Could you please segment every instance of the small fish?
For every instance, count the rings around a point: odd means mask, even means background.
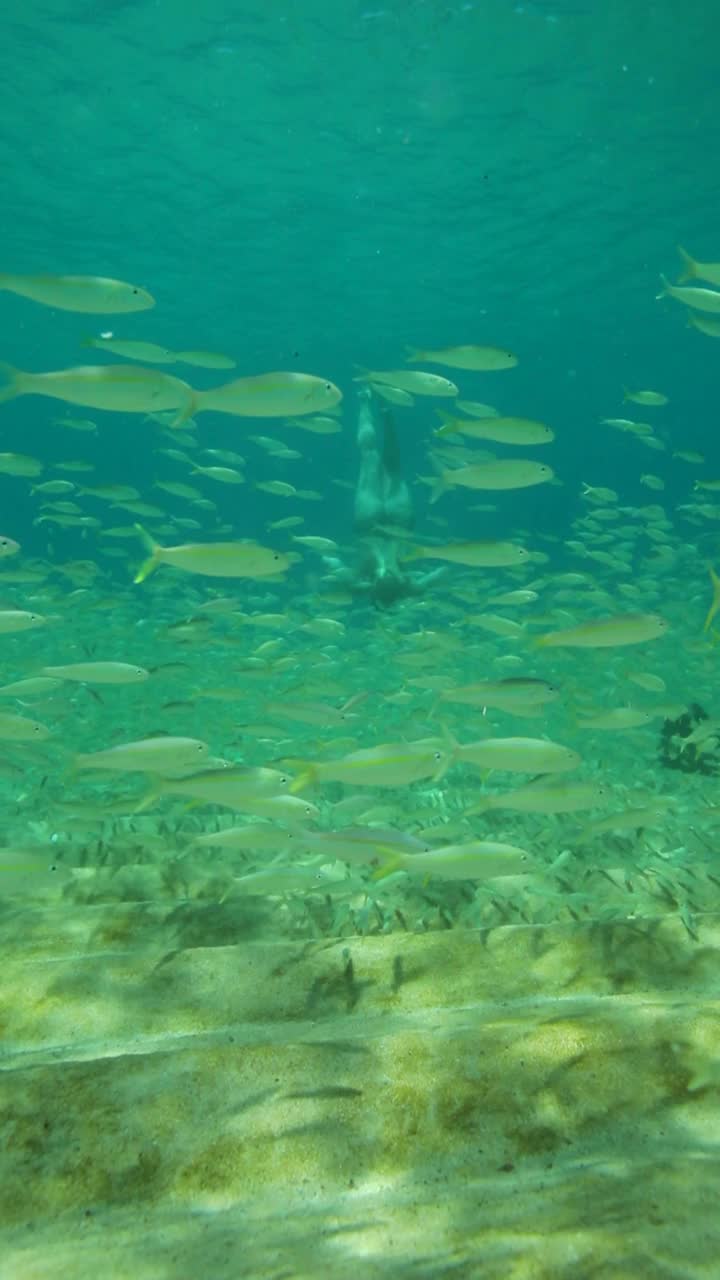
[[[481,707],[494,707],[510,711],[543,705],[559,697],[559,690],[548,681],[529,677],[508,677],[499,681],[486,681],[464,686],[450,688],[441,692],[440,700]]]
[[[456,408],[474,418],[484,418],[500,416],[498,410],[493,406],[480,402],[458,400],[456,403]]]
[[[365,370],[353,380],[371,383],[372,387],[378,384],[387,384],[402,391],[423,396],[455,397],[458,393],[458,388],[454,383],[439,375],[424,371],[397,370],[381,371]]]
[[[82,496],[91,496],[106,501],[117,503],[134,501],[140,498],[139,490],[131,486],[119,484],[110,485],[78,486],[78,493]]]
[[[481,801],[465,812],[465,817],[497,810],[506,809],[530,813],[555,813],[574,812],[582,809],[599,807],[609,798],[610,792],[608,787],[601,783],[581,781],[549,781],[541,778],[509,792],[484,795]]]
[[[428,846],[424,841],[406,832],[375,826],[357,826],[328,831],[310,831],[302,833],[303,844],[309,850],[353,864],[364,865],[395,854],[428,852]]]
[[[153,795],[182,795],[206,804],[215,804],[234,809],[252,811],[252,801],[270,799],[288,792],[288,776],[275,768],[253,767],[243,765],[195,773],[176,779],[163,779]]]
[[[545,424],[531,419],[495,416],[486,418],[458,419],[443,411],[437,411],[444,424],[434,433],[442,438],[458,434],[472,438],[487,440],[508,445],[527,446],[546,444],[552,442],[555,437],[553,430]]]
[[[623,398],[625,402],[632,402],[644,406],[652,406],[657,407],[666,405],[669,401],[668,395],[652,390],[631,390],[624,387],[624,394]]]
[[[50,729],[42,723],[27,718],[5,713],[0,713],[0,739],[18,741],[42,741],[49,737],[51,733]]]
[[[167,564],[182,571],[213,577],[254,578],[277,576],[283,573],[290,567],[291,561],[287,555],[253,543],[231,542],[188,544],[172,547],[163,547],[156,543],[141,526],[135,525],[150,555],[138,571],[134,579],[135,584],[142,583],[160,564]]]
[[[197,367],[222,370],[236,367],[237,362],[232,358],[220,353],[201,350],[182,350],[175,353],[175,358],[178,362]]]
[[[240,485],[245,483],[245,476],[234,468],[222,466],[197,466],[192,470],[191,474],[201,475],[224,484]]]
[[[297,495],[297,489],[290,483],[278,480],[270,480],[272,481],[258,482],[255,484],[255,488],[275,496],[292,497]]]
[[[174,352],[157,344],[143,341],[117,339],[111,334],[102,334],[97,337],[91,337],[84,340],[82,345],[100,350],[105,350],[125,358],[142,362],[162,364],[173,364],[177,358]]]
[[[458,745],[455,753],[458,761],[483,769],[540,774],[576,769],[582,762],[581,756],[572,749],[545,739],[519,738],[485,738],[477,742]]]
[[[62,688],[62,681],[57,679],[40,676],[41,677],[29,677],[0,687],[0,696],[7,697],[15,697],[20,699],[35,696],[44,696],[53,693]]]
[[[114,770],[131,772],[168,773],[178,770],[198,766],[209,753],[208,744],[200,740],[190,738],[163,736],[126,743],[93,753],[76,755],[74,763],[76,768],[81,770],[90,769]]]
[[[652,673],[642,672],[632,672],[628,671],[626,674],[628,679],[647,691],[661,693],[667,692],[667,687],[663,678]]]
[[[6,379],[5,385],[0,388],[0,403],[25,394],[49,397],[86,407],[115,412],[149,412],[154,410],[175,409],[174,424],[179,426],[192,412],[192,388],[181,380],[158,370],[132,365],[111,365],[78,367],[42,373],[23,372],[6,365],[0,365]]]
[[[41,673],[56,680],[61,680],[106,684],[135,684],[145,682],[151,674],[142,667],[122,662],[107,661],[93,661],[93,662],[70,664],[62,666],[46,666],[41,669]]]
[[[415,402],[414,396],[408,392],[399,388],[386,383],[376,382],[372,384],[374,392],[389,403],[404,407],[412,407]]]
[[[214,847],[245,851],[251,854],[255,853],[281,850],[292,843],[293,849],[304,847],[304,843],[295,833],[283,830],[266,821],[265,823],[249,823],[242,826],[224,828],[220,831],[201,834],[194,838],[194,843],[204,847]]]
[[[39,460],[25,455],[13,453],[0,453],[0,472],[13,476],[26,477],[33,477],[42,473],[45,465]]]
[[[168,481],[155,481],[154,486],[173,496],[190,502],[194,502],[202,498],[201,491],[192,486],[186,484],[182,482]]]
[[[85,276],[59,275],[18,275],[0,273],[0,290],[10,291],[31,300],[54,309],[85,313],[111,314],[135,312],[152,308],[156,301],[149,292],[142,288],[117,279]]]
[[[402,561],[411,561],[419,559],[436,559],[473,567],[510,567],[526,563],[530,554],[523,546],[509,542],[489,542],[452,543],[437,547],[417,545],[412,545],[403,553]]]
[[[339,550],[338,544],[334,540],[320,536],[308,535],[292,535],[291,540],[320,554],[333,553]],[[287,522],[276,522],[276,527],[284,523],[287,528]],[[289,517],[287,518],[294,521],[295,517]]]
[[[4,559],[12,557],[19,553],[21,549],[20,544],[11,538],[5,535],[0,535],[0,559]]]
[[[333,417],[321,415],[315,415],[302,418],[288,418],[285,423],[286,426],[293,426],[312,434],[329,435],[340,433],[343,426]]]
[[[661,713],[656,710],[652,710],[630,707],[616,707],[600,712],[577,721],[577,728],[582,729],[613,730],[625,730],[640,727],[646,727]]]
[[[667,295],[672,297],[686,306],[695,310],[712,314],[720,314],[720,291],[691,286],[675,286],[670,284],[665,277],[661,275],[663,287],[656,299],[660,299]]]
[[[372,877],[376,880],[400,870],[410,875],[437,878],[447,880],[484,880],[501,876],[516,875],[531,869],[531,856],[527,850],[513,845],[491,841],[473,841],[463,845],[448,846],[427,852],[413,853],[385,850],[391,856]]]
[[[664,635],[668,629],[668,622],[658,614],[630,613],[603,618],[597,618],[570,628],[544,634],[536,638],[535,644],[540,647],[615,647],[646,642]]]
[[[311,414],[338,404],[342,398],[340,390],[329,380],[305,373],[280,371],[240,379],[206,391],[195,391],[192,414],[208,410],[238,416],[257,417],[281,417]]]
[[[476,345],[463,345],[439,349],[419,349],[408,346],[406,359],[408,363],[427,362],[465,370],[486,372],[503,370],[514,368],[518,362],[518,357],[505,348]]]
[[[301,770],[289,789],[294,794],[310,784],[332,782],[342,782],[349,785],[387,787],[403,786],[427,778],[437,780],[442,777],[452,762],[452,754],[444,743],[434,742],[386,743],[352,752],[340,760],[311,762],[302,760],[292,760],[287,763]]]
[[[47,617],[32,612],[20,610],[0,610],[0,635],[31,630],[46,625],[50,621]]]
[[[454,469],[440,471],[436,479],[432,482],[430,502],[434,503],[450,488],[458,486],[478,490],[514,490],[549,482],[555,477],[551,467],[545,464],[525,459],[497,459],[493,461],[469,465]]]

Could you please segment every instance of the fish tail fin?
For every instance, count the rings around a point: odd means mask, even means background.
[[[294,795],[303,790],[308,786],[317,781],[317,770],[311,765],[303,761],[290,761],[289,764],[296,764],[300,766],[302,771],[294,778],[289,788],[289,794]]]
[[[371,879],[374,881],[378,881],[387,877],[399,870],[404,869],[404,865],[405,859],[403,855],[393,850],[386,859],[373,873]]]
[[[441,763],[439,768],[433,776],[431,781],[436,782],[442,779],[450,768],[454,765],[461,755],[461,745],[454,736],[446,722],[442,722],[440,727],[444,739],[448,749],[447,758]]]
[[[677,249],[682,261],[682,272],[677,283],[682,283],[697,277],[697,265],[695,261],[683,247],[678,244]]]
[[[173,429],[180,428],[202,408],[200,400],[200,393],[189,387],[189,393],[178,408],[177,415],[169,425]]]
[[[447,478],[448,474],[442,467],[434,456],[430,453],[430,458],[431,464],[435,473],[434,477],[430,478],[430,492],[429,501],[430,505],[434,505],[450,487]]]
[[[401,564],[414,561],[423,557],[424,548],[421,547],[415,544],[411,544],[404,549],[402,554],[398,558]]]
[[[153,540],[146,530],[140,525],[136,523],[134,526],[150,555],[142,564],[138,570],[133,580],[134,584],[142,583],[158,566],[160,562],[159,554],[160,548]]]
[[[434,431],[434,435],[442,437],[452,434],[457,434],[460,429],[457,420],[453,414],[443,409],[437,409],[436,414],[441,420],[441,426]]]
[[[11,399],[22,394],[21,373],[11,365],[5,362],[0,362],[0,403]]]
[[[656,296],[656,300],[660,300],[669,294],[671,287],[669,282],[665,276],[661,273],[660,277],[662,284],[661,291]]]
[[[144,812],[153,806],[162,794],[161,790],[155,788],[150,790],[139,802],[137,806],[133,810],[133,816]]]
[[[708,567],[713,590],[713,597],[703,627],[703,632],[707,632],[716,614],[720,608],[720,578],[714,569],[710,564]]]
[[[418,362],[424,360],[424,353],[422,350],[409,345],[405,346],[406,353],[405,360],[409,363]]]

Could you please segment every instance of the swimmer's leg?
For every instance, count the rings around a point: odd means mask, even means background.
[[[361,392],[361,400],[358,418],[357,441],[360,457],[360,463],[355,493],[354,512],[355,529],[362,532],[370,532],[377,523],[381,523],[384,517],[383,506],[383,465],[373,411],[371,392]]]
[[[388,524],[401,528],[410,529],[414,523],[413,505],[408,485],[403,476],[399,447],[393,419],[389,411],[383,410],[383,440],[382,459],[383,481],[383,517]]]

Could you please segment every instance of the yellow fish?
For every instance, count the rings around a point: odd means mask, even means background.
[[[237,362],[224,354],[200,350],[183,350],[175,353],[175,358],[178,362],[209,369],[230,369],[236,367]]]
[[[445,397],[455,397],[458,393],[458,387],[448,379],[430,372],[403,370],[377,371],[364,370],[354,381],[368,382],[373,386],[377,384],[388,384],[392,387],[412,394]]]
[[[294,794],[310,784],[333,781],[360,786],[397,787],[428,778],[438,780],[452,763],[453,755],[444,743],[433,741],[410,743],[386,743],[373,747],[360,749],[337,761],[310,762],[292,759],[289,764],[300,767],[302,771],[291,785],[290,791]]]
[[[596,618],[577,626],[544,634],[536,638],[535,644],[540,647],[616,647],[645,642],[662,636],[668,629],[668,622],[658,614],[630,613],[603,618]]]
[[[377,851],[389,855],[388,861],[373,874],[373,879],[378,880],[400,869],[410,875],[426,876],[449,880],[466,879],[483,880],[501,876],[514,875],[531,870],[531,855],[520,847],[500,842],[486,841],[473,841],[463,845],[450,845],[434,850],[411,853],[378,844]]]
[[[183,571],[213,577],[254,578],[276,576],[284,572],[290,567],[291,561],[287,555],[253,543],[231,542],[188,544],[172,547],[163,547],[156,543],[139,524],[136,528],[151,555],[140,568],[134,579],[135,584],[142,583],[160,564],[168,564]]]
[[[667,296],[672,297],[686,306],[696,310],[713,314],[720,314],[720,291],[691,286],[675,286],[670,284],[665,277],[661,276],[663,287],[660,293],[656,295],[657,299]]]
[[[96,662],[79,663],[57,666],[48,666],[41,668],[41,674],[57,680],[77,681],[91,683],[114,684],[134,684],[143,682],[149,678],[150,674],[146,669],[128,663],[111,661],[94,661]]]
[[[44,469],[44,465],[40,460],[24,455],[12,453],[0,453],[0,472],[10,475],[26,477],[33,477],[40,474]]]
[[[552,442],[555,438],[553,430],[545,424],[537,421],[523,418],[494,416],[467,420],[454,418],[441,409],[438,414],[443,420],[443,424],[434,434],[440,437],[457,434],[472,438],[488,440],[509,445],[538,445]]]
[[[19,275],[0,273],[0,290],[6,290],[55,309],[77,312],[106,314],[135,312],[152,308],[156,301],[149,292],[138,286],[110,278],[85,276]]]
[[[664,406],[669,402],[669,398],[665,394],[652,390],[640,390],[634,391],[624,387],[624,401],[631,402],[644,406]]]
[[[437,501],[448,488],[459,486],[477,490],[510,490],[528,487],[551,481],[555,477],[552,468],[545,464],[525,459],[497,459],[489,462],[471,464],[453,469],[440,470],[438,478],[433,481],[430,500],[431,504]]]
[[[465,811],[465,817],[498,809],[505,809],[533,813],[557,813],[572,812],[601,805],[610,795],[609,789],[601,783],[582,781],[549,781],[541,778],[506,793],[487,794],[476,805]]]
[[[409,363],[420,362],[434,363],[465,370],[487,372],[514,368],[518,362],[517,356],[505,349],[492,346],[462,345],[440,349],[418,349],[408,346],[406,359]]]
[[[7,365],[0,365],[8,380],[0,390],[0,403],[22,395],[36,395],[49,397],[90,408],[119,412],[149,412],[155,410],[174,409],[178,411],[173,421],[178,426],[191,414],[193,390],[188,383],[158,370],[131,365],[81,366],[57,371],[30,373],[17,370]]]
[[[402,556],[402,561],[411,561],[419,559],[437,559],[463,565],[478,567],[502,567],[515,566],[525,563],[529,558],[530,553],[522,546],[509,542],[480,541],[449,544],[437,547],[416,545],[409,547],[406,554]]]
[[[340,402],[343,394],[331,381],[305,373],[279,371],[240,379],[206,391],[195,391],[192,413],[210,410],[237,416],[256,417],[282,417],[316,413],[330,408]]]
[[[5,713],[0,713],[0,739],[8,739],[16,741],[42,741],[50,736],[50,729],[39,722],[23,717]]]
[[[158,773],[163,774],[199,766],[208,754],[209,748],[205,742],[191,738],[163,736],[126,743],[93,753],[76,755],[74,763],[76,768]]]
[[[97,337],[91,337],[84,340],[82,345],[100,350],[105,350],[122,357],[143,362],[163,364],[174,363],[177,358],[174,352],[155,343],[141,341],[117,339],[110,335],[101,334]]]

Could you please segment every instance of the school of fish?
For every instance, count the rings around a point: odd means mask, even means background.
[[[698,833],[713,806],[714,696],[720,580],[715,568],[720,486],[684,426],[673,426],[670,396],[640,380],[598,409],[590,428],[637,454],[637,484],[652,491],[652,502],[585,480],[562,541],[522,514],[526,490],[565,483],[551,456],[559,433],[511,395],[518,356],[501,344],[413,347],[389,354],[387,370],[357,366],[342,389],[321,372],[249,371],[201,388],[164,366],[203,370],[209,380],[242,364],[241,356],[133,338],[130,319],[157,306],[147,287],[105,277],[0,274],[3,306],[36,304],[67,315],[121,316],[124,329],[77,337],[102,363],[30,372],[2,364],[0,474],[21,491],[46,554],[27,554],[7,522],[0,540],[1,774],[9,812],[5,862],[0,851],[0,897],[50,892],[88,903],[112,895],[182,901],[261,899],[270,912],[262,928],[316,935],[668,911],[672,892],[690,918],[716,891],[712,858]],[[326,573],[326,558],[354,559],[353,530],[328,526],[322,509],[330,476],[304,486],[309,458],[297,439],[344,434],[354,450],[354,381],[415,428],[428,464],[413,486],[420,519],[412,534],[388,526],[403,570],[428,561],[439,570],[436,582],[387,611],[374,609]],[[681,248],[682,280],[661,279],[660,299],[685,307],[693,331],[720,338],[720,263],[697,261]],[[117,428],[135,414],[154,477],[146,491],[98,468],[77,442]],[[708,715],[678,751],[708,761],[708,772],[664,772],[656,761],[659,730],[700,705]],[[18,397],[34,397],[62,456],[71,437],[73,457],[26,455],[12,415]],[[225,486],[262,493],[266,520],[257,528],[238,499],[234,521],[223,518],[215,495]],[[504,407],[472,399],[487,376]],[[230,418],[239,420],[231,450],[213,433]],[[682,476],[680,502],[665,496]],[[620,415],[647,410],[648,423]],[[259,434],[275,419],[278,435]],[[67,405],[59,418],[47,400]]]

